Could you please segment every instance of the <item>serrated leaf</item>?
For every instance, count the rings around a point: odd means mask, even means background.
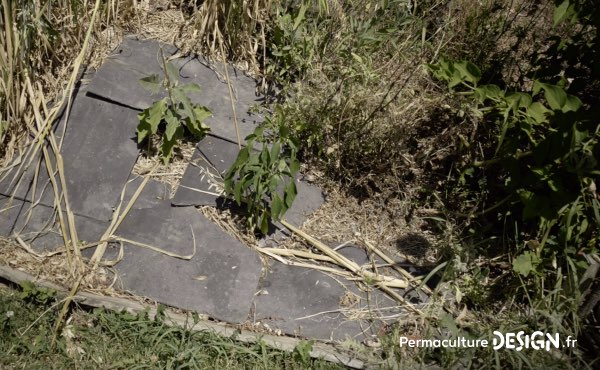
[[[206,107],[199,105],[195,105],[194,104],[193,109],[197,122],[201,122],[208,118],[212,116],[212,112]]]
[[[156,134],[158,130],[159,125],[163,118],[167,107],[166,98],[155,102],[151,107],[146,110],[147,112],[146,120],[150,125],[152,134]]]
[[[170,82],[171,86],[177,86],[179,83],[179,73],[177,69],[172,62],[167,62],[166,65],[166,72]]]
[[[201,88],[198,84],[194,83],[189,83],[179,87],[183,92],[187,94],[197,92],[201,92]]]
[[[171,110],[168,110],[166,115],[165,113],[165,120],[167,124],[165,131],[165,136],[168,141],[172,141],[173,140],[177,130],[181,125],[179,118],[174,115]]]
[[[525,277],[529,276],[529,275],[534,269],[534,261],[532,257],[533,255],[531,251],[526,251],[513,260],[513,270],[517,273]]]
[[[163,136],[163,142],[161,148],[161,154],[165,165],[169,163],[169,162],[173,156],[173,149],[177,143],[178,140],[183,137],[183,129],[181,126],[177,126],[174,131],[170,135],[171,139],[169,140],[167,137],[167,132]],[[167,125],[167,130],[168,130],[169,125]]]
[[[153,94],[157,94],[159,92],[161,85],[159,80],[159,76],[157,74],[153,74],[153,75],[140,79],[139,82],[142,87]]]
[[[190,118],[196,120],[195,115],[193,110],[193,106],[190,100],[186,94],[179,88],[173,88],[172,93],[173,97],[176,102],[177,110],[183,115]]]
[[[475,86],[481,77],[481,72],[478,67],[470,62],[466,61],[462,61],[454,64],[454,68],[459,72],[461,79],[470,82]]]

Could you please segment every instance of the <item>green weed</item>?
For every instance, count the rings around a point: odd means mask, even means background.
[[[252,134],[245,138],[246,146],[240,150],[236,160],[224,177],[224,186],[226,194],[233,198],[239,205],[246,203],[248,225],[251,230],[258,229],[265,235],[268,231],[270,219],[279,220],[291,206],[297,194],[295,175],[299,169],[299,163],[296,157],[298,144],[289,135],[289,129],[282,122],[276,123],[268,119],[265,123],[258,127]],[[260,151],[255,150],[255,144],[260,144],[262,147]],[[268,135],[267,131],[274,131]]]
[[[200,86],[194,83],[190,83],[182,85],[179,84],[179,74],[175,66],[170,62],[166,62],[163,55],[164,79],[160,81],[158,75],[154,75],[140,79],[140,84],[149,91],[155,94],[159,92],[161,88],[166,89],[168,96],[158,101],[138,115],[140,122],[137,128],[137,139],[139,144],[162,130],[162,142],[160,150],[160,154],[165,164],[169,162],[173,156],[173,151],[187,132],[199,140],[211,129],[202,121],[212,115],[209,109],[198,104],[192,104],[187,94],[200,91]]]

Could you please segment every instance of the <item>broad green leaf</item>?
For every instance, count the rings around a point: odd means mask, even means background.
[[[559,6],[555,8],[553,19],[553,25],[555,26],[562,22],[568,16],[570,7],[570,3],[569,0],[564,0]]]
[[[537,256],[535,256],[531,251],[526,251],[513,260],[513,270],[517,273],[525,277],[527,277],[535,268],[534,264],[537,260]]]
[[[582,106],[582,104],[581,100],[577,97],[569,94],[567,97],[565,105],[563,106],[562,111],[564,113],[571,111],[575,112],[576,111]]]
[[[463,80],[461,77],[459,72],[458,71],[454,71],[454,73],[449,79],[448,83],[448,87],[451,89],[455,87],[463,82]]]
[[[260,217],[260,229],[263,234],[267,234],[268,230],[269,223],[268,220],[268,216],[266,212],[267,211],[263,211],[261,216]]]
[[[278,220],[282,212],[284,204],[280,196],[276,193],[275,193],[271,202],[271,215],[273,219]]]
[[[146,137],[147,137],[151,135],[151,131],[150,124],[145,120],[141,120],[137,127],[136,131],[137,133],[137,141],[139,145]]]
[[[535,122],[539,124],[543,123],[547,121],[547,114],[552,112],[548,109],[542,104],[538,102],[533,102],[527,109],[528,114]]]
[[[454,64],[454,67],[460,74],[461,79],[465,80],[472,83],[475,86],[481,77],[481,72],[478,67],[470,62],[466,61],[462,61]]]
[[[159,125],[163,118],[167,107],[166,98],[155,102],[151,107],[147,109],[147,116],[146,120],[150,125],[152,134],[156,134],[158,129]]]
[[[167,139],[167,132],[163,137],[163,142],[161,148],[161,154],[165,165],[169,163],[170,160],[173,156],[173,147],[177,144],[178,140],[183,137],[183,128],[179,125],[175,130],[175,131],[171,133],[171,139]]]
[[[173,88],[172,91],[173,97],[176,102],[177,110],[185,116],[195,120],[196,119],[194,113],[192,104],[190,100],[186,94],[179,88]]]
[[[292,205],[295,198],[297,194],[297,190],[295,182],[296,181],[292,178],[288,184],[286,185],[284,193],[285,201],[287,208],[291,208]]]
[[[201,91],[201,87],[198,84],[194,83],[189,83],[179,87],[183,92],[187,94],[195,92],[199,92]]]
[[[181,125],[179,118],[175,116],[171,110],[168,110],[166,114],[165,115],[165,120],[167,124],[165,131],[165,136],[168,141],[172,141],[177,130]]]
[[[566,103],[567,99],[567,95],[565,91],[557,85],[546,84],[535,80],[534,85],[534,91],[539,91],[541,87],[544,91],[546,100],[548,104],[552,110],[561,110]]]
[[[280,152],[281,148],[281,145],[279,141],[277,141],[273,143],[271,150],[270,156],[272,161],[276,161],[279,157]]]
[[[263,166],[270,167],[271,161],[270,154],[268,148],[265,146],[264,145],[260,154],[260,161]]]
[[[172,62],[167,62],[166,65],[166,72],[170,82],[171,86],[177,86],[179,83],[179,73],[177,69]]]
[[[195,104],[193,107],[194,114],[198,122],[201,122],[208,118],[212,116],[212,113],[207,107]]]
[[[482,103],[487,99],[495,99],[499,97],[504,93],[502,91],[497,85],[491,84],[487,85],[478,86],[474,91],[476,98]]]
[[[233,192],[234,198],[237,204],[240,205],[241,205],[242,197],[242,189],[243,181],[240,180],[235,184]]]
[[[142,87],[153,94],[157,94],[159,91],[161,86],[158,75],[157,74],[153,74],[153,75],[140,79],[139,82]]]
[[[300,164],[296,157],[295,153],[292,153],[291,157],[290,155],[290,163],[289,165],[290,171],[293,175],[294,174],[298,172],[300,167]]]
[[[532,98],[530,94],[519,92],[515,92],[510,94],[506,95],[506,100],[510,103],[516,113],[517,108],[526,108],[530,106],[532,102]]]

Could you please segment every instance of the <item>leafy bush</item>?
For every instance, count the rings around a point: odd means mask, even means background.
[[[291,206],[297,194],[296,186],[294,177],[299,169],[299,163],[296,157],[298,144],[289,137],[289,129],[281,123],[274,125],[272,121],[268,120],[246,138],[246,146],[240,150],[236,160],[224,177],[225,192],[235,200],[238,205],[246,204],[248,226],[251,230],[258,229],[265,235],[268,231],[270,218],[279,220]],[[270,137],[267,133],[268,125],[277,130]],[[261,145],[261,150],[255,150],[255,144]]]
[[[595,121],[579,111],[582,105],[580,99],[565,92],[563,87],[535,80],[532,92],[505,92],[495,84],[478,85],[481,74],[478,68],[468,62],[455,63],[442,59],[438,64],[429,66],[436,77],[448,82],[448,87],[474,99],[470,107],[477,116],[485,116],[497,124],[497,140],[491,157],[472,163],[464,169],[463,178],[475,179],[486,175],[492,192],[500,195],[512,214],[516,213],[515,202],[520,204],[522,221],[537,221],[539,232],[535,250],[516,259],[514,265],[515,270],[525,276],[536,271],[536,266],[543,268],[540,259],[546,257],[551,264],[556,265],[557,253],[562,252],[574,257],[581,252],[594,252],[598,241],[598,227],[600,223],[600,204],[597,198],[595,183],[599,180],[598,162],[600,158],[600,128]]]
[[[140,79],[140,84],[149,91],[155,94],[159,92],[162,86],[168,92],[168,96],[158,101],[138,115],[140,122],[137,128],[137,135],[138,143],[141,143],[152,135],[162,132],[162,144],[159,152],[165,164],[169,162],[173,156],[173,150],[187,132],[199,140],[209,131],[209,127],[203,123],[203,120],[211,116],[211,112],[205,107],[198,104],[192,104],[187,93],[199,91],[200,87],[194,83],[179,85],[179,74],[175,66],[170,62],[166,62],[163,57],[165,74],[164,81],[160,81],[158,75],[154,75]]]

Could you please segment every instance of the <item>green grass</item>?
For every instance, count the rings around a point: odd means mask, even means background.
[[[200,332],[169,326],[162,316],[152,319],[143,314],[137,315],[101,310],[90,311],[77,307],[72,308],[65,325],[55,344],[52,344],[53,329],[60,307],[48,292],[33,290],[18,291],[0,287],[0,368],[84,368],[101,368],[110,369],[137,368],[248,369],[334,369],[343,367],[320,360],[311,360],[304,351],[298,349],[293,353],[283,352],[266,347],[263,343],[245,344],[238,342],[233,338],[225,338],[209,332]]]

